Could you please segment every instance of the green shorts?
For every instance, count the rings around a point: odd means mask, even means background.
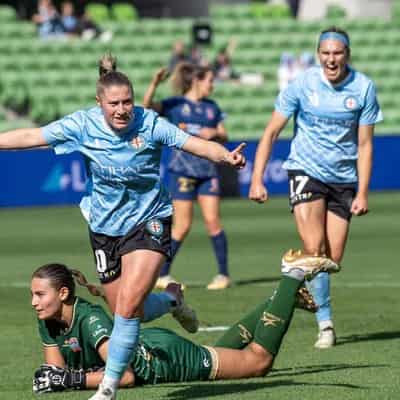
[[[214,349],[198,345],[186,339],[167,329],[155,328],[146,328],[141,330],[140,339],[136,354],[135,359],[132,365],[136,378],[137,384],[149,384],[175,382],[200,381],[215,379],[218,365],[217,359],[217,355]]]

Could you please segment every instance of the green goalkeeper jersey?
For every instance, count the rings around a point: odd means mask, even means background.
[[[209,349],[194,343],[166,329],[156,328],[141,329],[138,345],[130,363],[136,378],[136,384],[151,384],[169,382],[180,382],[213,379],[215,375],[216,363]],[[39,319],[39,331],[44,346],[58,346],[68,367],[74,369],[83,369],[87,371],[95,370],[104,367],[105,363],[98,354],[97,349],[104,339],[108,339],[111,335],[113,322],[101,306],[92,304],[81,298],[76,296],[73,311],[72,325],[67,329],[63,328],[57,321],[52,320],[44,321]]]

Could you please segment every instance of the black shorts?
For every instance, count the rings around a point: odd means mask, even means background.
[[[356,184],[327,184],[309,176],[302,171],[288,171],[289,179],[289,198],[290,206],[292,211],[297,204],[308,202],[322,198],[325,199],[327,209],[336,215],[348,221],[351,219],[351,205],[356,193]]]
[[[162,253],[169,259],[170,257],[171,231],[172,217],[168,217],[161,219],[155,218],[144,222],[134,228],[125,235],[115,237],[93,232],[89,229],[89,235],[92,248],[94,255],[98,276],[101,283],[108,283],[118,278],[121,273],[121,256],[135,250],[142,249],[147,249]]]

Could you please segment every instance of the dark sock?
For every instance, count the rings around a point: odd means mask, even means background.
[[[224,276],[229,276],[228,270],[227,259],[227,239],[224,231],[223,230],[214,236],[210,236],[213,246],[217,261],[219,274],[226,275]]]
[[[260,318],[262,314],[272,299],[268,299],[267,301],[260,304],[254,309],[233,325],[224,334],[216,343],[216,346],[229,348],[234,349],[242,349],[248,345],[253,339],[255,329]]]
[[[182,241],[178,241],[172,238],[171,241],[171,256],[170,260],[166,261],[162,267],[160,273],[160,278],[169,274],[172,262],[180,247],[182,243]]]
[[[270,353],[274,355],[278,353],[282,340],[288,328],[291,321],[296,300],[296,294],[303,282],[299,280],[286,276],[283,276],[272,300],[264,311],[256,326],[254,334],[254,341],[265,348]]]

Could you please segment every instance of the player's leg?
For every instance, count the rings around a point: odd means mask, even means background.
[[[108,347],[108,355],[105,370],[104,377],[98,391],[91,399],[95,400],[104,398],[104,394],[110,393],[110,398],[115,395],[120,380],[136,347],[139,338],[140,318],[142,317],[144,300],[153,287],[158,276],[162,264],[165,260],[165,255],[153,250],[143,249],[138,249],[125,254],[121,258],[121,278],[118,291],[114,319],[114,324]]]
[[[227,238],[222,225],[220,215],[220,194],[219,181],[217,177],[213,177],[208,179],[203,180],[199,186],[198,193],[198,200],[206,227],[208,233],[214,250],[218,266],[218,273],[206,288],[213,290],[224,289],[230,286],[230,281],[228,267],[228,249]]]
[[[156,283],[156,287],[160,289],[165,289],[168,284],[176,281],[170,275],[170,270],[174,259],[180,247],[190,230],[193,218],[193,203],[197,196],[197,180],[171,173],[169,181],[169,186],[173,201],[173,207],[174,211],[172,232],[171,247],[171,257],[163,265],[160,272],[160,276]]]

